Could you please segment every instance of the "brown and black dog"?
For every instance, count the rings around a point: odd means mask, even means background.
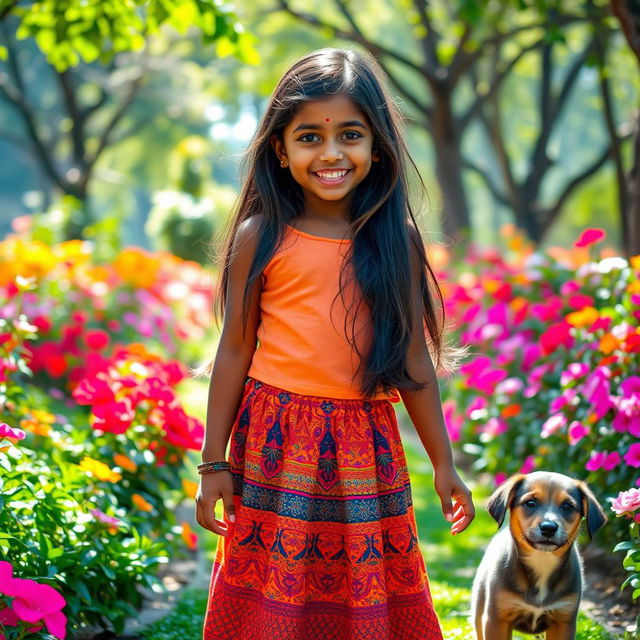
[[[585,518],[589,537],[606,522],[606,517],[600,505],[585,483],[558,473],[540,472],[514,475],[493,493],[487,505],[488,512],[502,526],[506,511],[510,510],[510,523],[491,540],[475,576],[472,592],[472,622],[475,626],[477,640],[511,640],[513,630],[531,634],[546,633],[546,640],[574,640],[576,631],[576,620],[582,592],[582,562],[575,542],[582,518]]]

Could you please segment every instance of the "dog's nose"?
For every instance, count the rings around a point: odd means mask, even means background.
[[[539,527],[542,534],[547,537],[551,537],[557,532],[558,528],[558,523],[551,521],[544,521],[540,523]]]

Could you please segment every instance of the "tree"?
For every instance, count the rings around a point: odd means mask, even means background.
[[[28,147],[50,181],[61,193],[74,196],[81,204],[67,227],[66,237],[81,237],[82,231],[92,220],[89,201],[90,183],[97,163],[107,147],[125,139],[145,126],[145,121],[128,122],[126,117],[157,63],[147,50],[152,38],[158,37],[164,25],[173,27],[179,34],[185,34],[191,26],[200,30],[204,44],[215,43],[218,55],[234,54],[249,62],[256,60],[252,37],[245,32],[228,6],[214,0],[166,0],[161,3],[149,3],[144,0],[117,0],[101,3],[87,3],[80,0],[68,0],[63,5],[55,0],[24,2],[17,0],[0,0],[0,31],[3,45],[0,49],[4,69],[0,73],[0,96],[22,121],[23,135],[0,129],[0,135],[19,147]],[[49,113],[30,98],[17,43],[31,38],[46,59],[57,86],[62,117],[52,126]],[[98,91],[88,100],[81,92],[89,75]],[[60,127],[62,120],[69,122],[68,126]]]

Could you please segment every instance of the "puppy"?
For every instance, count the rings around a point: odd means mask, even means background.
[[[478,569],[472,588],[472,621],[475,626],[477,640],[511,640],[513,630],[531,634],[546,633],[546,640],[574,640],[577,615],[582,592],[582,563],[575,543],[581,520],[584,516],[589,537],[606,522],[606,517],[601,507],[585,483],[558,473],[548,472],[535,472],[527,475],[519,474],[513,476],[494,492],[487,505],[488,512],[501,526],[508,508],[511,523],[492,538]]]

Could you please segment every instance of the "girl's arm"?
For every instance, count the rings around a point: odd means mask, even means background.
[[[449,438],[443,414],[437,376],[428,349],[423,328],[422,305],[419,289],[421,262],[416,250],[412,246],[412,310],[413,332],[407,356],[407,371],[414,380],[427,383],[421,391],[400,390],[400,394],[411,419],[434,468],[434,484],[442,504],[442,509],[446,519],[452,523],[452,533],[456,534],[464,530],[474,518],[475,512],[470,492],[459,476],[454,466]]]
[[[257,217],[251,217],[238,227],[229,264],[227,295],[225,306],[223,327],[212,371],[208,395],[207,413],[202,454],[203,461],[217,461],[225,459],[228,440],[243,392],[246,377],[256,346],[259,321],[260,278],[250,292],[248,321],[245,330],[242,319],[243,292],[257,244]],[[201,475],[200,487],[196,500],[196,517],[202,526],[221,535],[226,535],[226,528],[213,517],[216,500],[222,498],[229,521],[234,521],[233,490],[230,471]]]

